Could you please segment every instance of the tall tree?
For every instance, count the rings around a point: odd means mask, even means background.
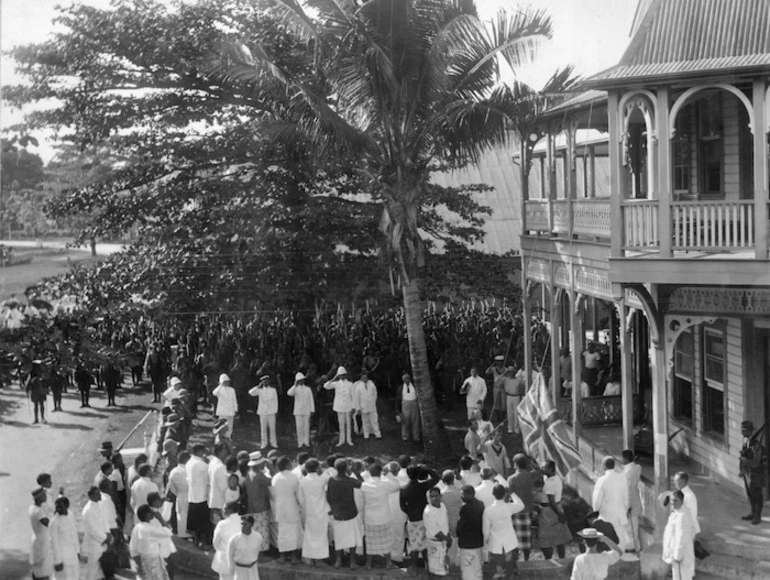
[[[295,128],[313,143],[317,157],[356,157],[367,180],[368,189],[381,208],[380,228],[384,235],[388,264],[400,283],[407,321],[411,365],[417,389],[423,424],[425,452],[436,457],[446,450],[447,436],[441,428],[430,377],[422,319],[423,307],[420,285],[427,254],[425,229],[431,197],[430,176],[439,164],[458,165],[475,161],[485,148],[507,140],[509,116],[514,107],[511,90],[499,85],[502,63],[514,70],[534,56],[537,45],[551,34],[550,20],[544,12],[528,9],[500,13],[490,24],[481,21],[471,0],[313,0],[309,11],[297,0],[276,0],[288,37],[302,39],[315,57],[318,74],[332,90],[324,92],[279,64],[261,45],[229,44],[209,66],[211,77],[243,95],[269,95],[279,87],[293,96],[295,109],[303,113]],[[280,106],[274,108],[275,117],[284,120]]]

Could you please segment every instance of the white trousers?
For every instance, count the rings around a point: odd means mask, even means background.
[[[506,395],[506,405],[508,426],[507,427],[508,433],[520,433],[520,428],[517,408],[522,398],[521,396],[514,396]]]
[[[227,421],[227,429],[226,434],[228,438],[232,438],[233,433],[234,429],[234,416],[229,416],[225,417]]]
[[[263,449],[268,446],[268,429],[269,431],[269,443],[272,447],[277,448],[276,421],[276,414],[270,414],[268,415],[259,415],[261,435],[260,442],[261,448]]]
[[[351,416],[350,412],[337,412],[338,419],[339,425],[339,444],[347,443],[352,445],[351,426]]]
[[[309,447],[310,433],[310,414],[305,415],[295,415],[295,420],[298,446],[302,446],[305,445]]]
[[[363,432],[364,438],[368,438],[373,433],[375,437],[380,438],[381,436],[378,419],[378,414],[376,410],[367,413],[363,412],[361,413]]]
[[[84,553],[88,561],[84,566],[85,570],[84,580],[97,580],[103,578],[105,578],[98,560],[102,554],[101,550],[98,552],[88,552]]]

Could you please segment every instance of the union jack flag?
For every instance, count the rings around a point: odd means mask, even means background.
[[[567,426],[550,398],[542,373],[537,373],[535,379],[518,408],[519,420],[525,449],[540,462],[549,459],[555,461],[556,471],[563,479],[573,469],[581,464],[581,458],[578,451],[574,445]]]

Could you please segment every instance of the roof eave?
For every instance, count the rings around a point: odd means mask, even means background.
[[[679,84],[685,81],[697,80],[712,81],[716,78],[722,79],[727,78],[734,79],[747,78],[770,74],[770,65],[756,65],[752,66],[702,70],[621,77],[606,79],[587,78],[583,80],[583,85],[590,89],[607,90],[654,83],[659,84]],[[596,76],[603,74],[599,72]]]

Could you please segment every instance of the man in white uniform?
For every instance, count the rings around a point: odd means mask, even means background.
[[[232,437],[234,426],[234,418],[238,411],[238,406],[236,393],[227,374],[221,374],[219,378],[219,383],[212,393],[217,399],[216,416],[225,419],[227,423],[226,437]]]
[[[225,494],[228,488],[228,476],[227,469],[223,460],[226,458],[227,452],[225,445],[220,445],[214,447],[214,455],[210,458],[208,467],[209,487],[208,507],[210,511],[212,524],[214,525],[223,518],[221,511],[225,503]]]
[[[190,453],[186,451],[181,451],[178,457],[178,465],[171,470],[168,477],[168,482],[166,493],[174,495],[175,499],[177,522],[177,537],[185,539],[190,537],[187,531],[188,497],[189,493],[189,483],[187,478],[186,465],[190,458]]]
[[[145,463],[140,466],[138,472],[140,477],[135,481],[131,487],[131,506],[134,512],[135,517],[139,507],[147,504],[147,496],[152,492],[160,492],[157,486],[150,478],[153,471],[152,467]]]
[[[310,419],[312,414],[315,413],[315,403],[313,393],[311,388],[305,384],[305,375],[298,371],[295,376],[295,384],[288,390],[287,395],[294,398],[294,408],[293,412],[296,426],[298,447],[300,448],[304,446],[309,447],[310,429]]]
[[[357,414],[361,415],[364,439],[368,439],[372,432],[376,438],[381,439],[381,434],[378,421],[377,402],[377,389],[373,381],[369,380],[368,372],[362,369],[359,381],[354,384],[353,407]]]
[[[261,434],[260,443],[260,449],[266,449],[269,443],[273,448],[277,448],[276,419],[276,415],[278,411],[278,396],[277,391],[270,383],[270,378],[268,374],[261,377],[258,385],[249,390],[249,395],[258,398],[258,404],[257,411],[260,421],[260,430]]]
[[[352,447],[351,426],[351,412],[353,409],[353,384],[347,378],[347,372],[345,368],[340,366],[337,371],[336,375],[329,381],[324,384],[323,388],[327,390],[334,390],[333,411],[337,413],[340,431],[339,438],[338,447],[346,443]]]
[[[592,496],[593,509],[598,512],[602,519],[612,524],[619,538],[619,544],[622,549],[631,548],[633,544],[633,538],[631,537],[628,516],[629,503],[628,488],[628,483],[624,475],[615,469],[615,460],[611,457],[605,457],[603,461],[605,472],[596,482]]]
[[[466,395],[467,420],[473,419],[475,410],[483,407],[487,394],[487,388],[485,380],[479,376],[476,367],[471,367],[471,376],[467,377],[461,386],[460,393]]]

